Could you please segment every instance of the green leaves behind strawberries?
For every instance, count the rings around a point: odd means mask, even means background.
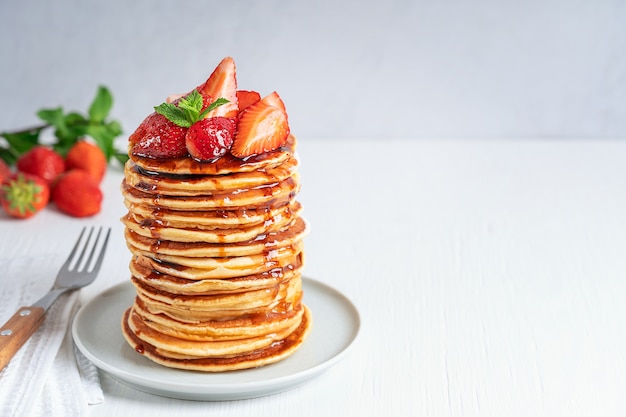
[[[204,103],[202,96],[195,89],[187,96],[180,99],[177,105],[170,103],[163,103],[155,107],[156,112],[164,116],[169,120],[178,126],[188,128],[199,120],[203,119],[206,114],[218,107],[229,102],[226,98],[219,98],[210,104],[206,109],[202,110]]]
[[[36,114],[45,123],[35,127],[13,132],[0,132],[0,137],[4,138],[4,144],[0,139],[0,158],[10,165],[14,164],[21,155],[40,143],[40,133],[47,129],[53,129],[55,140],[50,144],[54,150],[64,156],[75,143],[86,136],[91,137],[102,150],[108,163],[112,158],[124,164],[128,158],[127,153],[118,151],[114,147],[114,139],[123,133],[119,121],[107,119],[113,104],[113,98],[109,90],[103,86],[99,86],[95,97],[89,107],[86,115],[75,112],[66,112],[60,107],[39,110]]]

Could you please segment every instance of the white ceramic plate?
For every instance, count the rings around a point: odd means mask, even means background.
[[[324,284],[309,278],[303,278],[304,301],[313,313],[313,328],[305,342],[294,354],[280,362],[259,368],[221,373],[205,373],[172,369],[156,364],[134,351],[121,334],[121,315],[132,304],[136,290],[129,281],[110,288],[82,307],[76,315],[72,327],[73,338],[80,351],[98,367],[119,381],[134,388],[157,395],[182,399],[213,401],[251,398],[273,394],[292,388],[319,374],[334,364],[346,354],[356,339],[361,324],[357,309],[348,299],[336,290]]]

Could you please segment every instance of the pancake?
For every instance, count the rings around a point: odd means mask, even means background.
[[[223,175],[219,177],[202,175],[174,175],[166,173],[145,170],[131,160],[125,166],[124,174],[127,184],[134,188],[160,194],[166,194],[172,196],[190,196],[212,194],[229,190],[236,190],[244,188],[251,189],[271,183],[278,183],[294,175],[298,164],[296,157],[291,157],[280,165],[266,168],[261,171],[238,172],[228,175]]]
[[[257,171],[261,172],[266,169],[276,167],[282,164],[286,160],[295,156],[296,142],[296,136],[290,135],[288,141],[277,150],[256,155],[251,156],[243,159],[236,158],[229,154],[225,155],[213,163],[208,163],[200,162],[188,157],[167,159],[159,159],[142,157],[129,153],[130,160],[146,171],[164,174],[181,175],[198,175],[219,176],[236,173]]]
[[[293,213],[289,212],[284,215],[280,213],[275,213],[275,215],[268,215],[266,222],[236,227],[222,228],[173,227],[165,224],[158,218],[145,218],[137,214],[130,212],[125,216],[121,220],[127,228],[135,233],[145,237],[152,237],[164,240],[178,242],[236,243],[239,242],[249,242],[264,234],[281,231],[292,225],[295,220]]]
[[[139,353],[145,356],[154,362],[164,366],[178,369],[208,372],[221,372],[253,368],[264,366],[280,361],[294,353],[302,344],[310,332],[312,325],[310,309],[303,305],[304,313],[298,327],[285,338],[262,349],[237,355],[211,358],[205,357],[195,357],[177,358],[172,355],[137,337],[136,333],[131,330],[129,324],[131,313],[131,307],[122,316],[122,332],[128,343]]]
[[[122,194],[131,203],[149,205],[159,208],[164,208],[174,210],[185,210],[192,211],[197,210],[242,208],[275,207],[290,201],[299,190],[298,174],[277,183],[269,183],[263,186],[247,189],[226,190],[204,195],[187,196],[158,194],[154,194],[147,191],[134,188],[124,181],[122,185]]]
[[[130,226],[125,229],[125,237],[128,244],[143,251],[162,254],[192,257],[227,257],[248,255],[261,253],[264,251],[277,249],[288,245],[292,245],[297,241],[301,241],[308,231],[307,223],[299,216],[291,226],[283,230],[267,232],[257,235],[255,239],[242,242],[237,242],[230,244],[199,241],[184,242],[180,241],[163,240],[163,236],[161,232],[159,238],[153,238],[151,232],[141,234],[134,231],[135,226],[134,222],[129,222]]]
[[[295,275],[300,276],[302,267],[302,259],[298,256],[296,263],[245,276],[227,279],[223,278],[194,280],[177,277],[158,272],[152,268],[150,264],[146,265],[144,258],[132,258],[129,268],[133,278],[158,290],[174,294],[203,294],[207,295],[229,293],[234,293],[251,290],[270,288],[287,279],[292,279]]]

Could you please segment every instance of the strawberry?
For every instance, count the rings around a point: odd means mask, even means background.
[[[50,194],[48,183],[35,175],[19,172],[5,179],[0,188],[0,202],[5,211],[11,216],[22,219],[31,217],[45,207],[49,200]]]
[[[96,181],[88,172],[79,169],[75,169],[65,173],[59,177],[52,190],[52,197],[58,209],[64,213],[76,217],[86,217],[94,215],[100,212],[103,195]]]
[[[237,88],[236,71],[235,61],[230,57],[225,57],[215,69],[205,83],[198,87],[198,91],[203,97],[224,98],[230,102],[214,109],[207,114],[206,118],[219,116],[231,118],[235,118],[239,110],[237,102],[237,96],[236,92]]]
[[[65,171],[65,163],[62,157],[56,152],[47,146],[39,145],[34,147],[19,158],[16,165],[18,171],[38,176],[49,184],[59,175]]]
[[[273,92],[264,98],[268,104],[269,104],[282,110],[285,114],[286,116],[286,109],[284,104],[282,100],[279,95],[275,92]]]
[[[100,183],[104,176],[107,166],[106,158],[102,150],[96,145],[90,142],[84,141],[79,141],[72,146],[66,156],[65,164],[66,170],[77,169],[81,169],[86,171],[95,179],[97,183]]]
[[[155,112],[151,114],[146,118],[129,138],[130,148],[130,154],[151,158],[163,159],[184,157],[188,155],[185,143],[185,136],[187,129],[175,124],[162,115]]]
[[[11,170],[9,166],[7,165],[5,161],[0,159],[0,185],[4,180],[4,179],[9,177],[11,174]]]
[[[186,144],[189,154],[194,158],[201,161],[208,161],[212,162],[218,159],[226,153],[230,148],[233,142],[233,137],[235,129],[235,124],[231,119],[223,117],[212,117],[207,119],[203,119],[197,122],[190,127],[186,135]]]
[[[238,104],[239,113],[244,110],[251,105],[259,101],[260,101],[261,97],[259,93],[255,91],[239,90],[236,92]]]
[[[232,155],[239,158],[244,158],[249,156],[271,151],[277,149],[286,142],[290,132],[287,115],[282,102],[276,91],[256,103],[248,107],[240,114],[237,129],[231,151]]]

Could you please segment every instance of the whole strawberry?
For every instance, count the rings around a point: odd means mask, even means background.
[[[209,117],[211,118],[201,120],[192,125],[189,129],[186,135],[186,147],[192,157],[200,161],[205,161],[212,162],[218,159],[225,154],[232,146],[235,129],[235,124],[231,119],[223,117]]]
[[[65,171],[65,162],[59,154],[47,146],[40,145],[34,147],[19,158],[16,165],[18,171],[38,176],[49,184],[59,175]]]
[[[83,140],[74,144],[70,149],[66,157],[65,164],[67,170],[77,169],[81,169],[87,172],[99,183],[100,183],[104,176],[107,166],[106,158],[102,150],[95,144]]]
[[[180,158],[188,155],[185,143],[185,136],[187,129],[175,124],[162,115],[157,113],[152,113],[146,118],[129,138],[130,150],[131,154],[144,157],[160,159]]]
[[[11,216],[23,219],[31,217],[47,205],[50,195],[48,184],[43,180],[36,176],[19,172],[5,179],[0,187],[0,203],[6,212]]]
[[[85,217],[92,216],[100,212],[103,195],[97,183],[90,174],[82,170],[76,169],[67,172],[60,176],[56,182],[52,190],[52,198],[58,209],[64,213],[76,217]]]

